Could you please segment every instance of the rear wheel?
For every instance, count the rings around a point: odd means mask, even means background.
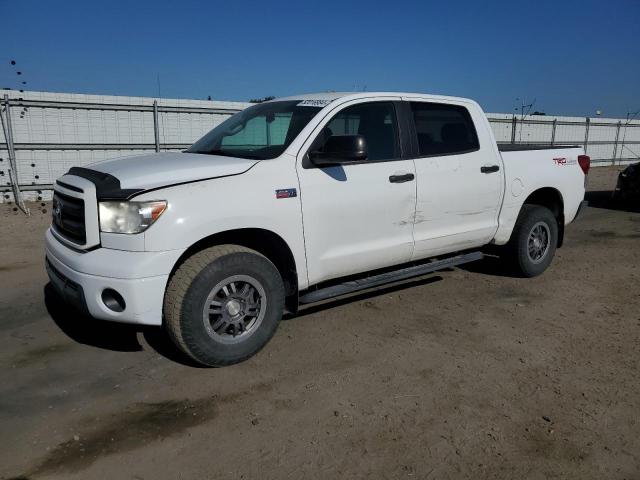
[[[240,362],[254,355],[266,344],[276,331],[284,306],[284,286],[278,270],[267,258],[255,251],[237,245],[221,245],[204,250],[187,259],[176,271],[168,284],[164,305],[165,325],[171,337],[180,349],[199,363],[210,366],[222,366]]]
[[[511,268],[518,274],[525,277],[535,277],[545,271],[550,264],[554,256],[558,240],[558,226],[556,218],[550,210],[545,207],[536,205],[524,205],[520,213],[512,234],[511,240],[507,246],[507,255]]]

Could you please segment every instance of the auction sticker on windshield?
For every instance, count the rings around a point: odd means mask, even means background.
[[[297,106],[322,107],[323,107],[329,104],[333,100],[326,100],[318,99],[316,100],[304,100],[297,104]]]

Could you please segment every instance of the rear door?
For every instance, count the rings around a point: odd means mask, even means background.
[[[415,209],[416,193],[414,161],[406,157],[401,148],[400,133],[396,110],[399,98],[391,97],[382,99],[353,101],[331,112],[318,126],[299,154],[297,167],[301,193],[307,263],[310,284],[342,276],[406,262],[411,259],[413,247],[413,217]],[[309,161],[308,152],[312,149],[320,149],[330,135],[364,135],[368,146],[368,159],[356,164],[345,164],[328,167],[318,167]]]
[[[434,102],[411,100],[405,110],[411,118],[414,131],[412,135],[415,140],[416,155],[415,162],[417,178],[417,201],[414,228],[415,245],[413,260],[483,245],[489,242],[497,229],[498,216],[503,187],[503,181],[500,162],[490,144],[491,136],[475,126],[485,127],[481,117],[482,112],[462,103]]]

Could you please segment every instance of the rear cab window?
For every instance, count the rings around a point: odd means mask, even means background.
[[[415,126],[418,148],[418,157],[461,154],[479,150],[478,138],[472,118],[466,107],[456,105],[422,102],[410,102],[411,110]]]

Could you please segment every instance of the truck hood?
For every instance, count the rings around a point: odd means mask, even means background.
[[[185,153],[156,153],[152,154],[117,158],[91,164],[87,168],[111,175],[119,180],[121,189],[139,189],[143,190],[195,181],[240,174],[245,172],[258,162],[258,160],[201,154]]]

